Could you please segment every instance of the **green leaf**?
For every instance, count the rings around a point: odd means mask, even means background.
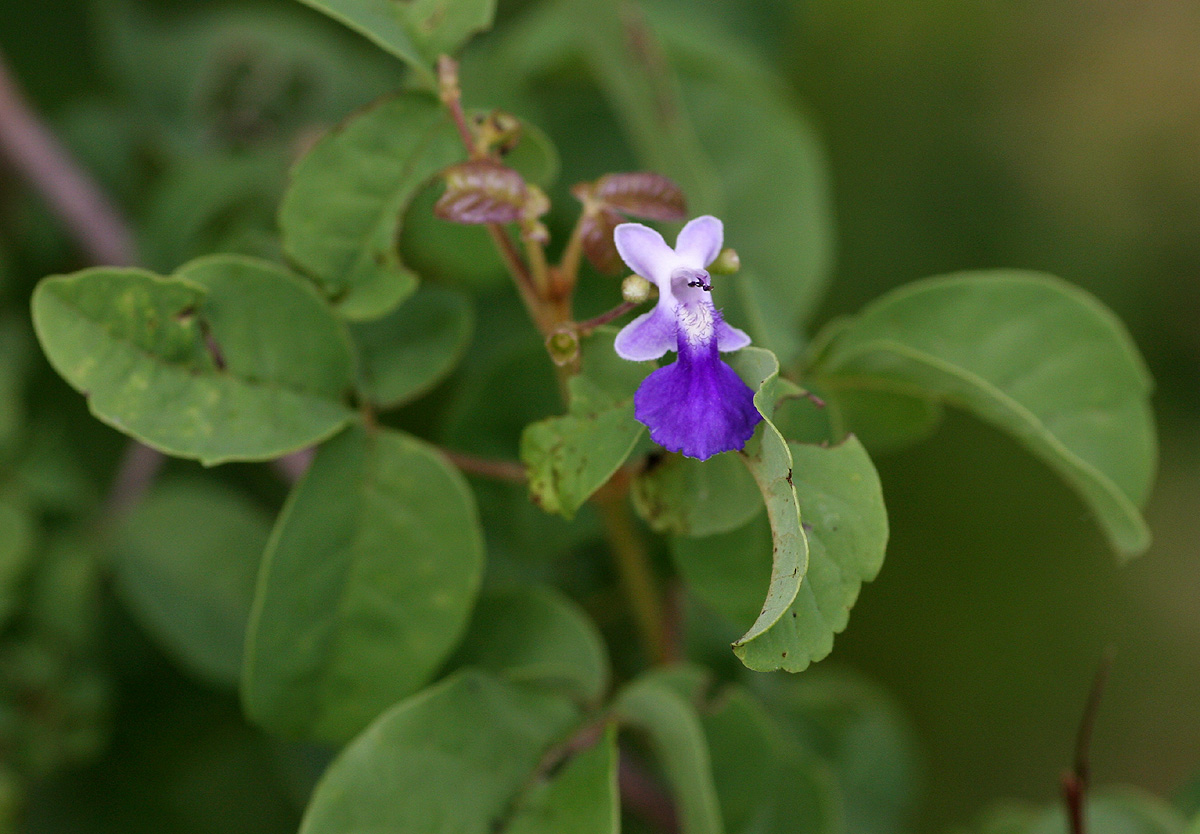
[[[846,831],[843,810],[844,799],[835,772],[810,751],[792,743],[778,723],[755,697],[741,687],[730,686],[718,697],[716,705],[702,718],[712,756],[714,777],[727,830],[734,833],[791,834],[798,830],[823,834],[842,834]]]
[[[746,666],[757,671],[783,670],[797,672],[830,654],[834,636],[845,628],[862,583],[874,579],[882,565],[888,536],[888,526],[880,482],[870,458],[856,438],[851,437],[837,447],[825,447],[790,444],[794,466],[792,478],[808,530],[809,561],[804,580],[788,610],[768,629],[734,643],[734,651]]]
[[[408,92],[380,100],[322,138],[294,168],[278,214],[285,254],[331,299],[345,318],[367,320],[384,316],[417,288],[417,277],[400,262],[397,247],[403,213],[420,189],[444,168],[461,160],[465,153],[453,125],[438,99],[420,92]]]
[[[789,745],[809,756],[818,758],[828,765],[837,783],[840,827],[847,834],[874,834],[907,831],[921,786],[919,762],[913,730],[893,702],[877,687],[850,674],[819,671],[796,677],[760,677],[754,681],[774,717],[784,730]]]
[[[768,419],[747,446],[744,455],[763,492],[769,512],[730,532],[702,538],[675,538],[670,548],[682,576],[696,595],[738,625],[750,628],[734,645],[734,651],[746,666],[757,671],[799,671],[830,653],[834,635],[844,628],[862,582],[872,580],[881,566],[887,539],[887,519],[877,474],[863,447],[853,436],[834,448],[785,443]],[[778,397],[777,365],[769,352],[747,347],[732,359],[748,384],[757,385],[756,405],[763,414],[770,414]],[[806,520],[807,534],[800,524],[801,513]],[[766,601],[761,603],[764,584],[768,589]]]
[[[241,693],[247,712],[257,722],[279,735],[336,741],[352,737],[390,704],[421,687],[454,649],[466,627],[482,574],[484,551],[475,505],[464,479],[435,449],[410,436],[383,429],[370,433],[357,424],[320,448],[312,467],[292,493],[276,525],[264,559],[247,638]]]
[[[770,525],[765,515],[761,513],[747,525],[732,531],[702,538],[688,537],[673,537],[669,543],[674,563],[690,592],[739,628],[745,629],[756,620],[763,608],[763,587],[769,584],[772,573],[772,542]]]
[[[347,746],[323,776],[314,793],[300,828],[300,834],[442,834],[489,834],[501,822],[518,792],[527,782],[549,747],[568,733],[579,717],[569,700],[531,687],[499,681],[483,673],[466,670],[394,706]]]
[[[1097,790],[1088,797],[1085,811],[1088,834],[1183,834],[1188,828],[1186,821],[1178,811],[1167,803],[1140,790],[1126,787],[1110,788]],[[1070,830],[1065,811],[1060,802],[1042,809],[1015,806],[1009,803],[990,810],[983,815],[975,828],[983,834],[1067,834]]]
[[[938,399],[867,389],[840,388],[836,390],[822,391],[831,421],[838,427],[838,437],[852,432],[874,454],[898,451],[916,444],[932,436],[941,424],[943,413],[942,403]]]
[[[527,426],[522,435],[520,457],[527,467],[531,497],[547,512],[558,514],[570,519],[593,493],[607,482],[633,451],[644,430],[643,426],[634,420],[633,394],[643,378],[654,368],[654,363],[637,363],[621,360],[611,348],[616,331],[605,328],[586,339],[582,347],[583,371],[569,382],[571,406],[567,416],[549,418]]]
[[[383,49],[404,61],[432,88],[436,81],[432,69],[439,55],[456,53],[474,34],[490,28],[495,13],[495,0],[300,0],[305,4],[326,14],[369,39]]]
[[[715,708],[701,717],[710,750],[714,782],[718,795],[726,830],[735,833],[758,829],[770,817],[776,767],[779,751],[775,738],[776,731],[763,707],[742,687],[728,687]]]
[[[269,152],[247,153],[234,156],[224,154],[192,155],[177,161],[155,179],[139,234],[142,263],[154,269],[171,270],[188,260],[214,251],[277,257],[274,214],[283,188],[286,161],[272,148]]]
[[[505,830],[506,834],[620,834],[620,800],[617,784],[617,753],[615,725],[609,725],[598,744],[571,759],[554,780],[534,786]]]
[[[35,534],[33,523],[27,514],[11,502],[0,500],[0,626],[4,625],[21,604],[23,582],[31,566],[34,554]]]
[[[632,3],[597,3],[590,0],[569,0],[573,21],[569,31],[575,39],[574,46],[585,60],[646,169],[670,177],[681,187],[693,212],[698,206],[707,209],[719,200],[719,177],[698,139],[696,127],[683,103],[679,81],[638,6]]]
[[[578,606],[559,592],[546,585],[492,590],[484,593],[475,608],[471,623],[455,660],[460,664],[478,667],[515,682],[534,682],[559,688],[588,703],[597,703],[608,688],[610,671],[605,646],[594,624]]]
[[[191,262],[168,279],[137,269],[98,268],[43,280],[33,294],[33,314],[36,333],[53,367],[74,387],[87,396],[91,412],[102,421],[162,452],[212,465],[228,461],[270,459],[316,443],[336,432],[352,416],[342,400],[353,385],[353,361],[345,330],[309,286],[267,262],[231,256],[214,256]]]
[[[1126,559],[1144,551],[1151,536],[1138,510],[1148,495],[1156,466],[1156,437],[1148,399],[1153,384],[1132,340],[1115,316],[1090,295],[1052,276],[1014,271],[963,273],[924,280],[891,292],[876,301],[834,335],[814,364],[813,373],[823,387],[879,389],[917,396],[932,396],[963,408],[1011,434],[1075,488],[1097,518],[1115,549]]]
[[[158,483],[120,523],[113,542],[116,588],[140,624],[174,657],[203,678],[223,685],[236,686],[242,664],[243,644],[260,560],[270,534],[270,519],[239,493],[211,481],[181,480]]]
[[[754,405],[763,416],[763,421],[742,453],[747,466],[757,483],[766,505],[772,540],[772,568],[766,598],[759,615],[750,628],[734,645],[735,652],[745,662],[747,653],[783,617],[798,595],[809,564],[809,548],[800,520],[800,509],[793,481],[793,459],[787,443],[771,421],[777,401],[786,386],[780,382],[778,361],[772,352],[759,348],[746,348],[734,355],[731,363],[754,392]]]
[[[460,293],[438,287],[425,287],[394,311],[379,320],[352,325],[351,332],[359,349],[361,388],[376,407],[383,409],[392,408],[423,395],[449,374],[464,354],[470,342],[474,323],[474,314],[469,300]]]
[[[656,532],[697,537],[704,537],[730,531],[743,526],[763,509],[762,497],[754,480],[736,453],[724,453],[703,462],[673,454],[666,455],[635,477],[632,486],[632,500],[637,511]]]
[[[650,676],[633,682],[622,691],[615,702],[615,713],[622,724],[645,734],[669,781],[679,814],[682,834],[722,834],[724,828],[713,778],[707,741],[695,708],[669,685]]]

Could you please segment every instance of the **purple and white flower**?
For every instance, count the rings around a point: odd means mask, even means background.
[[[727,324],[711,300],[711,279],[706,267],[716,259],[724,243],[722,221],[709,215],[692,219],[681,231],[673,250],[656,231],[639,223],[618,224],[613,237],[622,260],[635,272],[658,286],[659,298],[654,310],[635,319],[616,336],[615,350],[624,360],[639,361],[658,359],[670,350],[678,351],[678,360],[649,374],[635,394],[635,418],[650,430],[651,438],[665,448],[703,461],[721,452],[742,449],[762,418],[753,403],[753,392],[718,354],[737,350],[751,343],[748,334]]]

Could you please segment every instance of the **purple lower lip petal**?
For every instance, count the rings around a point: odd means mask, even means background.
[[[635,395],[635,418],[648,427],[652,439],[668,450],[703,461],[721,452],[742,449],[753,434],[762,418],[753,403],[753,393],[732,368],[720,359],[715,339],[707,345],[695,346],[680,338],[678,361],[657,370],[645,379]]]

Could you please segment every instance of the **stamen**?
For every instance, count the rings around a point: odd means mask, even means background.
[[[708,273],[701,271],[695,271],[693,280],[687,281],[687,286],[692,287],[698,287],[706,291],[711,292],[713,288],[709,281],[709,277]]]

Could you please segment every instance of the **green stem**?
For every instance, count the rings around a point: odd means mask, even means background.
[[[668,637],[664,608],[645,545],[629,511],[627,500],[627,480],[619,474],[595,495],[595,503],[600,514],[607,539],[611,548],[623,592],[633,614],[646,655],[653,663],[660,664],[673,660]]]

